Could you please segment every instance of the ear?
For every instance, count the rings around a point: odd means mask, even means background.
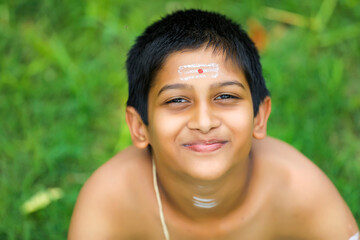
[[[267,127],[267,123],[269,116],[271,112],[271,99],[270,97],[266,97],[261,104],[260,104],[258,113],[254,119],[254,123],[253,136],[255,139],[262,139],[266,137]]]
[[[139,114],[134,107],[129,106],[127,107],[126,108],[126,121],[129,128],[133,144],[137,147],[140,148],[145,148],[148,146],[149,142],[148,138],[146,125],[143,122]]]

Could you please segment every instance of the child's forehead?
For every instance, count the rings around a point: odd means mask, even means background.
[[[210,47],[208,48],[190,49],[186,49],[169,54],[165,59],[160,70],[165,71],[175,71],[179,73],[183,73],[185,69],[194,68],[199,68],[195,70],[198,70],[204,68],[226,68],[228,67],[237,68],[242,71],[237,63],[232,58],[228,57],[224,51],[218,51]]]
[[[214,78],[218,77],[219,73],[219,64],[214,62],[210,63],[206,63],[206,64],[202,63],[188,64],[179,66],[178,69],[179,79],[183,81],[190,80],[190,79],[209,78],[209,77]]]
[[[243,85],[248,85],[244,72],[237,63],[234,62],[232,58],[227,57],[223,51],[215,51],[211,48],[204,48],[200,49],[195,49],[178,51],[171,54],[164,60],[161,69],[158,70],[151,83],[151,89],[157,91],[165,85],[174,84],[193,84],[197,82],[204,86],[212,83],[231,79],[241,81]]]

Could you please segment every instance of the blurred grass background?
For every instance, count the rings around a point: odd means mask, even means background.
[[[235,1],[226,0],[188,1],[91,0],[83,1],[54,1],[17,0],[0,2],[0,236],[0,240],[31,239],[65,239],[73,207],[82,184],[93,171],[120,150],[131,144],[124,118],[124,108],[127,95],[127,86],[124,65],[126,54],[134,40],[147,25],[174,10],[186,8],[198,8],[218,11],[229,16],[249,31],[261,50],[264,74],[273,99],[273,112],[270,118],[269,134],[293,145],[314,161],[332,180],[350,207],[359,223],[360,217],[360,88],[360,5],[358,0],[288,1],[271,0]],[[37,208],[31,213],[21,212],[21,206],[36,194],[50,188],[60,188],[63,195],[59,200],[43,205],[42,209]]]

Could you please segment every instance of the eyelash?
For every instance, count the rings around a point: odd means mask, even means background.
[[[221,100],[236,99],[240,99],[240,98],[231,94],[220,94],[222,95],[218,95],[215,99],[216,100]]]
[[[189,101],[183,98],[178,97],[180,98],[176,98],[170,99],[171,100],[165,102],[165,104],[169,104],[174,103],[176,104],[181,103],[185,103],[189,102]]]

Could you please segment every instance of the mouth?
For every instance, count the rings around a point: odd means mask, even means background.
[[[199,141],[183,144],[184,147],[192,151],[204,153],[209,153],[218,150],[228,143],[228,141],[218,140],[209,140],[207,141]]]

